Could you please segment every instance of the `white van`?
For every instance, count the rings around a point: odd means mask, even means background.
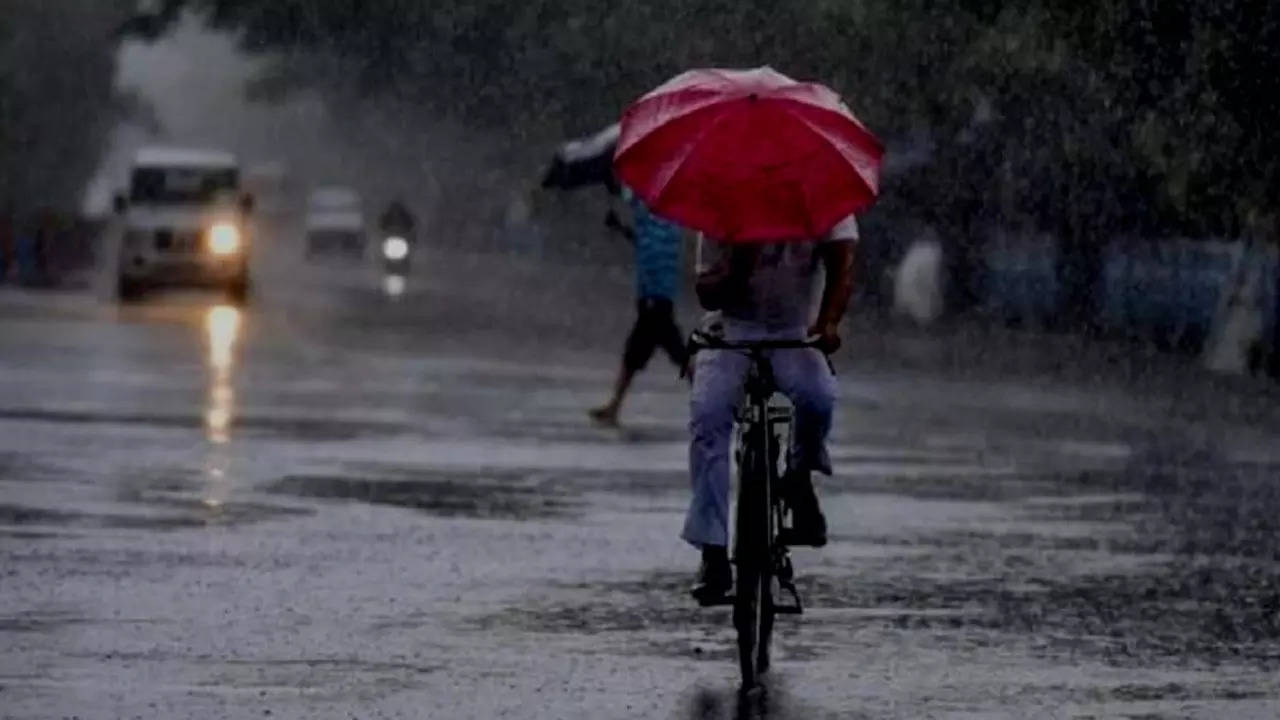
[[[178,285],[212,286],[224,288],[236,302],[246,299],[250,282],[248,257],[251,238],[247,218],[252,209],[252,198],[240,193],[239,166],[235,157],[226,152],[168,148],[145,148],[137,152],[130,173],[128,193],[116,197],[116,210],[123,218],[124,228],[118,267],[118,289],[121,300],[136,298],[145,288]]]
[[[350,260],[359,260],[365,256],[367,241],[367,224],[363,207],[363,201],[358,191],[344,186],[324,186],[313,189],[308,197],[304,223],[305,237],[305,253],[308,258],[334,258]]]

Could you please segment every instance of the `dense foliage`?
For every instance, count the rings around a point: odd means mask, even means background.
[[[821,79],[846,94],[855,110],[902,155],[890,170],[884,203],[888,211],[921,214],[963,246],[993,224],[1054,233],[1071,248],[1118,235],[1235,235],[1255,212],[1268,209],[1277,181],[1277,136],[1272,131],[1280,63],[1280,9],[1265,0],[1202,3],[1189,0],[1038,0],[1015,7],[985,0],[940,3],[929,0],[821,0],[781,4],[762,0],[653,0],[604,4],[590,0],[362,0],[168,0],[141,28],[156,34],[186,6],[204,12],[213,26],[240,31],[244,47],[292,58],[261,86],[279,91],[295,84],[330,80],[331,65],[314,58],[339,59],[349,79],[365,93],[395,97],[447,118],[502,131],[510,138],[544,140],[593,128],[645,89],[688,66],[771,64],[795,76]]]
[[[117,4],[93,0],[0,0],[0,216],[12,215],[20,224],[38,210],[73,211],[79,207],[81,191],[93,169],[121,104],[113,92],[115,30],[128,13]]]

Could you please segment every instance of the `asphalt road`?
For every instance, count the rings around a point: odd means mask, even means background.
[[[583,412],[607,390],[629,310],[626,274],[441,253],[426,256],[400,296],[389,297],[374,272],[307,266],[286,244],[261,261],[257,296],[242,310],[200,293],[163,294],[123,309],[92,291],[50,294],[0,291],[0,718],[734,718],[736,669],[728,611],[695,609],[684,593],[697,557],[676,538],[687,496],[684,387],[660,362],[639,383],[621,431],[592,427]],[[751,711],[771,718],[1273,718],[1280,714],[1280,450],[1272,410],[1250,385],[1188,387],[1196,375],[1151,364],[1148,381],[931,367],[919,357],[946,352],[919,335],[897,346],[863,330],[839,359],[842,402],[832,447],[838,476],[819,487],[833,532],[829,547],[795,553],[806,614],[779,620],[775,674],[767,704]]]

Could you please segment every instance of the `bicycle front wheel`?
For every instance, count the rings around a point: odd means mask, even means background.
[[[739,656],[742,678],[742,687],[745,692],[759,685],[762,676],[767,672],[769,665],[769,648],[773,623],[773,612],[769,574],[756,569],[748,569],[740,567],[737,585],[734,614],[738,637]]]
[[[770,504],[768,494],[767,470],[753,457],[756,453],[747,451],[741,470],[737,514],[736,572],[734,621],[737,632],[743,691],[750,691],[758,686],[769,665],[769,648],[773,623],[774,609],[771,594]]]

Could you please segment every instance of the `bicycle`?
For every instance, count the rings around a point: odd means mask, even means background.
[[[804,607],[794,583],[794,571],[785,540],[787,508],[776,491],[783,440],[790,437],[793,415],[791,407],[770,403],[777,391],[767,350],[817,348],[815,341],[779,341],[729,342],[696,330],[689,339],[690,359],[703,349],[742,351],[748,354],[752,362],[744,387],[745,399],[737,413],[735,453],[738,469],[738,487],[733,558],[736,569],[733,594],[715,605],[732,605],[744,694],[758,687],[770,664],[770,642],[776,615],[801,615]],[[786,594],[788,602],[775,601],[774,582],[781,595]]]

